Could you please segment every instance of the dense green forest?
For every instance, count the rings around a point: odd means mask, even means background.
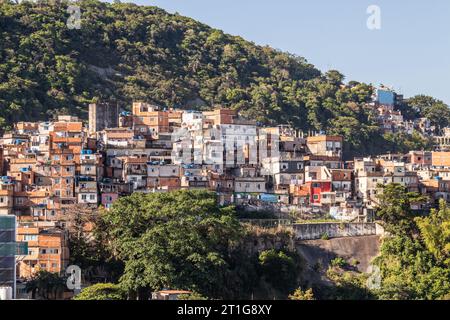
[[[116,100],[125,108],[134,100],[153,102],[166,107],[193,108],[209,108],[219,105],[236,109],[243,115],[265,124],[290,124],[305,131],[313,130],[342,135],[347,139],[346,156],[425,148],[429,142],[419,135],[383,135],[376,124],[373,110],[366,106],[373,92],[372,85],[351,81],[344,85],[344,76],[334,69],[323,73],[301,57],[266,47],[258,46],[239,37],[229,35],[189,18],[169,13],[155,7],[116,2],[112,4],[91,0],[85,0],[75,3],[81,7],[81,29],[68,29],[67,24],[69,16],[67,12],[68,2],[56,1],[22,2],[18,4],[2,0],[0,7],[0,129],[10,129],[13,122],[21,120],[37,120],[46,119],[59,113],[69,112],[87,118],[87,103],[98,100]],[[405,104],[400,106],[411,118],[420,114],[421,106]],[[442,111],[450,118],[446,105],[433,114],[437,121],[442,121]]]

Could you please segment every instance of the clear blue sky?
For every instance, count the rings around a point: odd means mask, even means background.
[[[346,75],[346,80],[355,80],[377,84],[382,83],[393,87],[399,92],[409,96],[421,93],[431,95],[450,103],[450,0],[444,0],[308,0],[137,0],[130,1],[138,4],[155,5],[172,13],[177,12],[184,16],[188,16],[231,34],[240,36],[261,45],[267,45],[302,56],[322,70],[337,69]],[[369,16],[366,12],[368,5],[378,5],[381,10],[381,30],[369,30],[365,24]]]

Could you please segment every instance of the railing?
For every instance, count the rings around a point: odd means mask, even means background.
[[[292,226],[292,220],[288,219],[241,219],[238,221],[242,224],[249,224],[255,226],[257,226],[263,228],[273,228],[285,226]]]

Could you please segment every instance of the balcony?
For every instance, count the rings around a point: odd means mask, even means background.
[[[187,185],[190,188],[208,188],[209,181],[186,181],[187,183],[183,185]]]
[[[97,164],[97,160],[96,158],[92,159],[82,159],[84,158],[80,159],[80,164],[83,165],[93,165]]]
[[[147,169],[127,169],[126,172],[127,175],[139,175],[146,176],[147,174]]]

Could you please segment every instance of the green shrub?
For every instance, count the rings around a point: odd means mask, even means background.
[[[348,265],[347,261],[343,258],[342,257],[338,257],[330,261],[331,266],[336,267],[343,268],[347,266],[349,266]]]

